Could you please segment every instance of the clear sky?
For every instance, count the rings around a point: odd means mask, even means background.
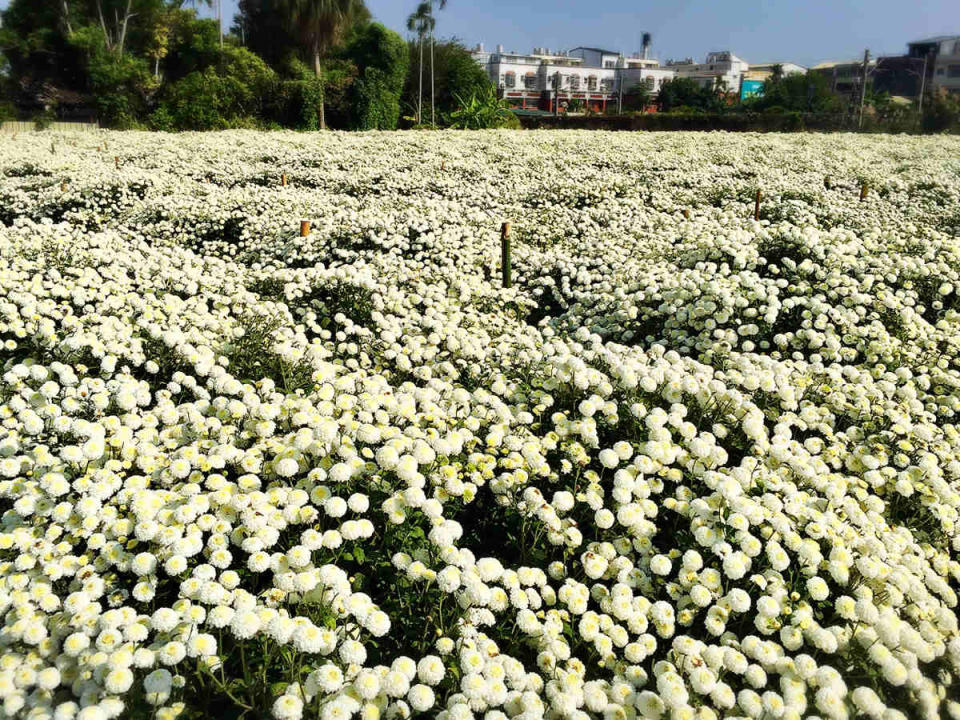
[[[730,50],[751,63],[787,61],[808,65],[822,61],[860,57],[866,47],[875,55],[905,53],[906,42],[940,34],[960,34],[960,2],[956,0],[649,0],[487,0],[480,2],[449,0],[446,9],[438,13],[438,36],[455,36],[470,46],[481,41],[491,48],[502,42],[508,50],[529,51],[535,46],[564,50],[580,45],[604,47],[629,53],[638,50],[643,31],[653,33],[653,55],[661,60],[691,56],[699,59],[711,50]],[[366,0],[376,19],[403,33],[406,19],[418,0]],[[236,0],[223,0],[224,25],[228,27],[235,11]],[[10,1],[0,0],[0,9]]]

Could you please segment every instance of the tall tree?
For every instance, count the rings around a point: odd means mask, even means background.
[[[419,77],[419,87],[417,109],[417,124],[422,123],[423,75],[423,57],[425,37],[428,33],[432,33],[435,21],[432,15],[432,5],[431,0],[423,0],[418,6],[415,12],[408,17],[407,26],[409,30],[417,33],[419,49],[419,61],[418,65]]]
[[[435,86],[436,122],[442,125],[459,106],[457,96],[469,98],[480,93],[486,86],[491,84],[486,71],[472,57],[469,51],[457,41],[439,39],[435,46]],[[418,99],[418,79],[415,72],[409,72],[401,101],[407,115],[415,115]],[[415,68],[418,57],[418,48],[413,42],[408,45],[410,69]]]
[[[363,0],[282,0],[281,4],[286,22],[299,36],[303,47],[309,54],[313,62],[314,71],[321,84],[320,111],[320,129],[326,129],[323,90],[323,59],[336,44],[341,40],[345,33],[358,18],[370,17]]]
[[[435,108],[435,84],[434,61],[434,50],[435,44],[434,29],[436,24],[431,12],[430,34],[431,50],[431,121],[432,125],[436,125]],[[447,0],[429,0],[431,7],[435,4],[440,10],[446,8]]]

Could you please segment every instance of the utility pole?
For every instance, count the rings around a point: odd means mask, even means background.
[[[858,129],[862,129],[865,101],[866,88],[868,76],[869,52],[868,48],[864,53],[861,95]]]
[[[559,71],[557,71],[554,76],[554,101],[553,108],[555,117],[559,117],[559,93],[561,81],[561,76]]]
[[[927,69],[927,66],[930,54],[928,51],[924,56],[923,68],[921,76],[921,80],[918,104],[918,114],[922,120],[922,114],[923,100],[925,89],[925,81]]]
[[[618,88],[618,115],[622,115],[623,89],[622,60],[622,58],[618,58],[617,76]]]

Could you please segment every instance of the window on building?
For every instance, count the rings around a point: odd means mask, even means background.
[[[614,83],[613,79],[606,78],[601,81],[600,86],[602,92],[612,92],[613,87]]]
[[[516,76],[514,72],[507,72],[505,75],[505,87],[510,88],[514,88],[516,85]]]
[[[612,68],[616,67],[614,61],[606,60],[608,61],[604,61],[603,67],[606,68]]]
[[[953,45],[952,53],[950,54],[956,55],[960,55],[960,41],[955,41]]]
[[[941,67],[936,70],[936,75],[941,76],[945,74],[945,68]]]
[[[652,90],[655,88],[656,82],[655,78],[649,75],[644,81],[648,89]]]
[[[577,75],[570,75],[570,88],[573,90],[579,90],[580,86],[580,82],[581,78]]]
[[[536,74],[532,73],[527,73],[524,79],[524,85],[526,89],[531,90],[536,88],[537,81]]]
[[[949,65],[947,68],[947,77],[952,78],[960,78],[960,65]]]
[[[598,80],[597,76],[589,76],[587,80],[587,86],[589,91],[596,91],[598,84]]]

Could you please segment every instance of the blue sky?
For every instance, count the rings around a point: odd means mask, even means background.
[[[458,37],[469,45],[483,41],[489,48],[503,42],[507,50],[528,51],[535,45],[561,50],[582,44],[632,52],[638,49],[643,31],[653,33],[653,54],[662,60],[690,56],[699,58],[712,50],[731,50],[749,62],[791,61],[806,65],[826,60],[859,57],[868,46],[874,55],[904,52],[906,42],[938,34],[960,34],[960,4],[955,0],[657,0],[641,3],[636,0],[486,0],[480,2],[449,0],[447,8],[438,14],[438,35]],[[376,19],[401,32],[407,18],[417,0],[366,0]],[[235,12],[236,0],[223,0],[226,27]],[[0,9],[10,1],[0,0]]]

